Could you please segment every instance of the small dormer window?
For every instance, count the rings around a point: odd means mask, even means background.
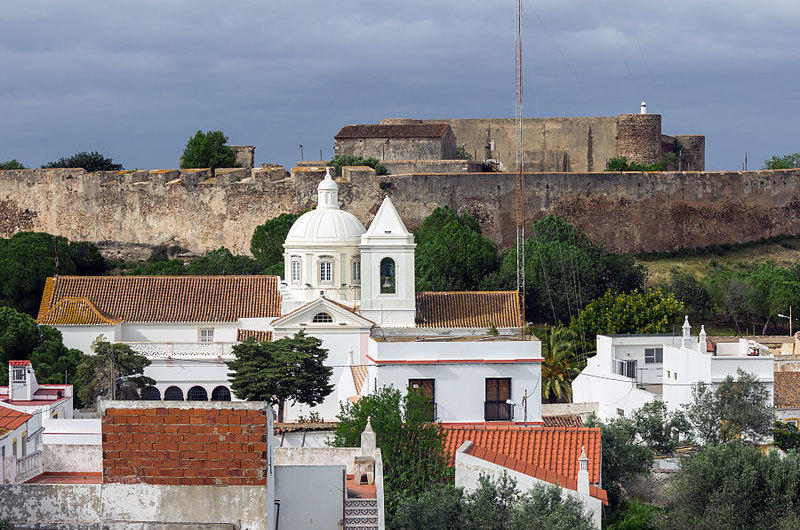
[[[297,283],[301,281],[301,264],[299,260],[291,260],[291,280],[293,283]]]
[[[12,382],[17,383],[25,383],[26,379],[25,374],[25,368],[13,368],[12,373]]]
[[[320,261],[319,266],[319,277],[321,283],[332,283],[332,261]]]
[[[330,314],[329,314],[325,312],[320,312],[315,315],[312,320],[313,323],[332,323],[333,319]]]

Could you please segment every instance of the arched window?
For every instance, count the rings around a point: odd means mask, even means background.
[[[315,315],[312,319],[313,324],[314,323],[332,323],[333,319],[330,314],[329,314],[325,312],[320,312]]]
[[[170,386],[165,390],[164,395],[164,401],[184,401],[183,393],[181,389],[175,386]]]
[[[187,401],[208,401],[208,396],[207,392],[203,387],[197,386],[192,386],[187,393]]]
[[[161,396],[160,392],[157,388],[152,386],[149,386],[142,390],[142,395],[141,400],[161,400]]]
[[[231,401],[231,395],[230,391],[227,387],[223,386],[217,386],[212,392],[211,401]]]
[[[392,294],[396,293],[396,272],[395,263],[393,259],[387,257],[381,260],[380,265],[380,293],[385,294]]]

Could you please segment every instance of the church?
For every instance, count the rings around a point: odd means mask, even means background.
[[[429,396],[431,418],[445,422],[476,423],[491,422],[541,424],[541,343],[533,337],[519,338],[520,315],[516,291],[442,292],[415,292],[414,238],[387,195],[367,230],[355,215],[340,209],[337,184],[329,170],[317,188],[317,207],[301,216],[290,229],[284,244],[284,278],[273,276],[55,276],[47,280],[36,322],[60,329],[66,345],[90,354],[95,340],[126,343],[153,363],[144,372],[158,383],[145,391],[145,400],[233,400],[225,361],[232,359],[233,345],[249,337],[270,342],[302,331],[321,340],[329,355],[325,363],[333,368],[334,391],[316,408],[294,403],[287,408],[287,419],[315,416],[333,421],[342,402],[354,401],[382,386],[419,387]]]

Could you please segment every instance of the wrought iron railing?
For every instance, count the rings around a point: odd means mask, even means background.
[[[513,417],[513,405],[505,401],[486,401],[484,404],[484,417],[486,421],[496,421],[500,420],[511,421]]]

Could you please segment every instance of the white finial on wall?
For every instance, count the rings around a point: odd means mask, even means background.
[[[589,495],[589,487],[588,458],[585,452],[585,446],[582,446],[581,454],[579,460],[579,468],[577,478],[577,491],[586,495]]]
[[[688,315],[685,315],[685,320],[682,329],[683,335],[682,333],[683,345],[685,347],[690,347],[691,337],[691,326],[688,320]]]
[[[640,114],[647,114],[647,106],[645,101],[642,101],[641,103]]]
[[[698,341],[699,347],[699,351],[702,353],[706,353],[707,349],[707,335],[703,325],[701,325],[701,329],[699,335]]]

